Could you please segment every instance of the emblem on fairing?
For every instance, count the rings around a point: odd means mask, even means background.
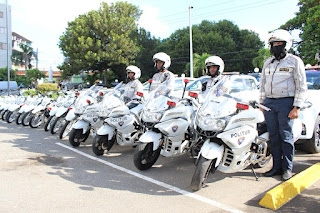
[[[178,126],[176,125],[172,127],[172,131],[175,132],[178,130]]]
[[[238,144],[240,145],[244,142],[245,138],[246,137],[240,137],[238,140]]]
[[[96,122],[97,122],[98,118],[93,118],[93,121]]]
[[[118,121],[119,126],[121,126],[122,127],[124,123],[124,121],[120,121],[119,123]]]

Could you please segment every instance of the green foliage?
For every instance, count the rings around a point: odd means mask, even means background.
[[[37,80],[43,78],[45,78],[46,77],[44,73],[41,72],[37,69],[31,69],[26,71],[27,75],[26,75],[28,79],[31,83],[36,83]]]
[[[260,49],[258,52],[258,56],[253,59],[252,62],[253,66],[259,68],[260,68],[260,71],[263,67],[264,63],[266,59],[272,56],[272,54],[271,54],[269,49],[265,48],[264,49]]]
[[[202,53],[202,56],[196,53],[194,54],[193,55],[193,76],[196,77],[200,77],[204,75],[205,75],[205,61],[208,57],[212,56],[206,53]],[[186,68],[187,71],[190,70],[190,63],[187,63]]]
[[[27,90],[23,92],[23,95],[26,96],[35,96],[37,94],[36,90],[32,89],[28,90]]]
[[[320,44],[320,7],[319,0],[300,0],[298,4],[299,8],[299,12],[297,12],[295,17],[280,27],[280,28],[285,29],[291,31],[296,29],[301,30],[300,37],[302,40],[301,44],[298,47],[298,51],[296,54],[300,56],[306,64],[314,64],[318,61],[315,60],[315,55],[318,51],[319,54]]]
[[[59,69],[63,70],[62,76],[63,78],[77,74],[83,70],[103,71],[109,69],[113,69],[116,73],[123,71],[118,69],[120,65],[132,63],[139,50],[134,41],[130,36],[131,32],[136,29],[136,22],[142,13],[137,7],[126,2],[119,2],[113,3],[109,6],[106,2],[102,2],[99,11],[91,11],[78,17],[73,21],[68,23],[68,26],[66,30],[60,38],[59,46],[65,56],[65,60],[62,65],[59,66]]]
[[[28,68],[31,69],[32,65],[30,64],[32,56],[34,56],[35,55],[32,46],[31,48],[31,43],[29,42],[25,43],[27,44],[21,43],[19,43],[19,47],[21,48],[23,56],[23,63],[25,66],[25,68],[26,72]],[[20,56],[16,54],[15,57],[16,57]]]
[[[225,71],[239,71],[242,73],[247,73],[248,71],[253,69],[252,59],[258,56],[258,50],[262,48],[263,44],[258,35],[252,31],[246,30],[240,30],[238,26],[227,20],[223,20],[218,22],[202,21],[201,24],[193,26],[193,52],[199,55],[206,53],[210,55],[218,55],[225,61]],[[185,69],[185,64],[189,62],[189,28],[178,30],[160,44],[160,50],[166,52],[172,57],[172,65],[170,69],[175,73],[180,74],[184,72],[188,75],[189,71]]]
[[[37,91],[41,94],[48,93],[46,92],[53,91],[58,91],[59,89],[58,90],[58,85],[55,83],[45,83],[37,85]]]

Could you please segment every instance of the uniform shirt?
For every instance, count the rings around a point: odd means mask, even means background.
[[[174,89],[175,79],[174,74],[171,72],[167,70],[166,70],[162,72],[159,72],[153,75],[152,81],[150,89],[150,91],[152,91],[159,87],[161,85],[165,85],[167,89],[168,93],[169,92]]]
[[[204,81],[204,83],[202,85],[202,90],[201,94],[202,98],[205,98],[211,88],[221,79],[221,75],[216,76],[218,77],[212,77]]]
[[[135,80],[129,82],[123,86],[121,87],[124,89],[124,93],[123,94],[125,102],[127,102],[131,100],[136,97],[138,99],[137,92],[143,92],[143,86],[139,80],[135,79]]]
[[[267,98],[275,98],[294,97],[294,102],[292,106],[301,107],[304,102],[307,90],[306,75],[303,61],[298,57],[291,54],[287,54],[284,58],[279,61],[275,59],[275,57],[268,58],[264,64],[261,77],[260,84],[260,104]]]

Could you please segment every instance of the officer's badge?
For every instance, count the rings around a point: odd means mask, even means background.
[[[175,133],[178,129],[178,126],[176,125],[172,127],[172,131]]]

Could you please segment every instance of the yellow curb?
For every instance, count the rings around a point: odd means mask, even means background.
[[[259,205],[274,210],[276,210],[288,202],[307,188],[320,179],[320,163],[316,163],[307,169],[297,174],[287,181],[279,185],[266,193],[264,197],[260,200]]]

